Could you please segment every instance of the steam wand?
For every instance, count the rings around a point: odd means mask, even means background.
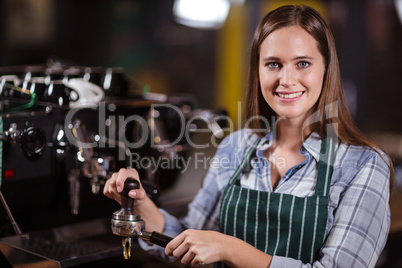
[[[133,209],[134,200],[128,196],[129,191],[135,189],[139,189],[140,187],[139,181],[133,178],[127,178],[124,184],[123,190],[120,194],[122,195],[121,209],[113,213],[111,221],[111,225],[113,234],[123,237],[122,241],[124,257],[126,259],[130,259],[131,247],[131,237],[139,237],[154,244],[164,247],[172,240],[172,238],[163,234],[156,232],[145,232],[145,222],[141,219],[140,215],[136,214]]]

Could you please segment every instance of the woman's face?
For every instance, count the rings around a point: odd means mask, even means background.
[[[291,26],[276,30],[266,37],[260,47],[259,72],[260,84],[263,96],[268,105],[274,110],[278,117],[297,118],[304,120],[312,113],[315,105],[320,95],[322,88],[325,70],[325,66],[323,57],[319,51],[316,40],[310,34],[300,27],[296,26]]]

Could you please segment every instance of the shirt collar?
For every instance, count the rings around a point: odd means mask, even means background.
[[[304,148],[312,155],[317,162],[319,161],[321,149],[322,140],[318,133],[314,132],[309,135],[309,136],[303,143],[301,150]]]
[[[303,143],[300,149],[301,152],[304,156],[306,150],[318,163],[320,157],[320,153],[322,140],[318,134],[318,133],[314,132],[309,135],[309,136]],[[261,139],[257,147],[257,157],[263,157],[263,152],[267,149],[272,145],[273,135],[272,131],[268,133],[268,134]]]

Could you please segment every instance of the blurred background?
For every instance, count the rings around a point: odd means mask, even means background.
[[[137,83],[137,90],[172,95],[188,94],[194,97],[198,106],[207,109],[225,108],[237,128],[244,107],[239,107],[238,102],[244,99],[248,48],[258,22],[266,12],[283,4],[304,4],[313,6],[329,21],[334,34],[348,103],[359,128],[383,147],[395,160],[395,177],[391,200],[392,222],[389,243],[377,267],[402,267],[401,255],[394,251],[402,241],[402,198],[400,192],[402,188],[402,112],[400,101],[402,97],[402,0],[376,0],[354,1],[338,0],[316,1],[235,0],[225,1],[203,1],[210,3],[209,14],[216,10],[222,17],[216,21],[200,24],[187,17],[182,17],[177,3],[187,1],[171,0],[68,0],[0,0],[0,68],[6,69],[11,66],[41,65],[54,60],[77,66],[123,67],[125,73]],[[205,170],[199,170],[199,183],[188,182],[184,174],[175,188],[167,190],[161,197],[161,202],[175,207],[174,199],[181,199],[181,204],[188,202],[199,187]],[[195,171],[189,171],[187,176],[193,177]]]
[[[380,132],[401,133],[400,113],[397,109],[401,93],[398,88],[401,69],[399,65],[402,58],[402,29],[396,6],[399,1],[389,0],[344,1],[340,0],[308,1],[233,0],[224,22],[207,29],[191,27],[180,24],[173,13],[174,0],[147,1],[135,0],[96,1],[18,0],[2,0],[0,4],[0,66],[44,64],[50,56],[64,60],[76,65],[123,67],[127,73],[143,85],[149,85],[152,91],[172,94],[185,92],[193,94],[201,107],[210,108],[224,106],[231,112],[232,116],[236,115],[237,100],[243,100],[248,47],[257,23],[268,10],[286,3],[301,3],[312,5],[322,13],[331,24],[336,40],[345,87],[353,114],[361,129],[367,132]]]

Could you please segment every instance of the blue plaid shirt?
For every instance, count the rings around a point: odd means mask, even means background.
[[[390,227],[389,186],[390,170],[386,163],[380,155],[372,149],[340,143],[338,147],[331,182],[329,200],[327,230],[327,238],[321,250],[319,260],[312,264],[304,264],[298,260],[278,256],[274,256],[270,267],[374,267],[379,256],[385,245]],[[240,130],[226,137],[217,150],[215,157],[211,160],[209,169],[201,188],[190,205],[188,215],[180,220],[161,210],[165,217],[165,234],[174,237],[187,228],[219,230],[219,210],[220,198],[231,176],[236,170],[255,137],[250,130]],[[271,191],[305,197],[314,195],[321,144],[321,140],[316,133],[312,133],[303,144],[300,151],[306,159],[301,163],[289,169],[274,190],[270,178],[270,166],[262,152],[272,145],[272,132],[259,142],[255,156],[244,171],[240,181],[241,186],[263,191]],[[163,254],[163,249],[156,246],[149,246],[142,241],[141,245],[145,250],[156,251]],[[281,159],[276,159],[278,165],[287,163]],[[383,158],[388,159],[381,151]]]

